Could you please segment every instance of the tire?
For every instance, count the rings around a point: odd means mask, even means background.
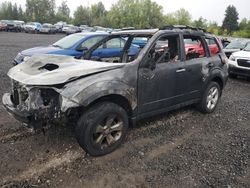
[[[93,156],[101,156],[110,153],[119,147],[124,140],[126,136],[128,130],[129,124],[127,112],[123,108],[116,104],[109,102],[103,102],[94,105],[87,110],[79,119],[75,128],[76,138],[80,146],[88,153]]]
[[[209,83],[203,94],[202,98],[199,104],[198,105],[199,110],[204,113],[213,113],[216,108],[219,102],[221,95],[222,91],[218,83],[216,82],[212,82],[210,83]],[[213,94],[214,92],[214,96]]]

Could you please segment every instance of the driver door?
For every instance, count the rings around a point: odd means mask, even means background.
[[[138,98],[139,106],[138,110],[140,114],[145,113],[149,113],[152,111],[163,111],[168,109],[180,103],[186,88],[185,86],[186,76],[185,63],[181,60],[180,39],[180,35],[164,35],[157,40],[148,52],[139,69],[138,82]],[[149,66],[153,64],[155,67]]]

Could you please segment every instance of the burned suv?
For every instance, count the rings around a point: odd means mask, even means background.
[[[197,29],[186,27],[167,27],[162,29],[148,30],[129,30],[113,33],[97,43],[85,53],[83,58],[79,60],[72,57],[47,55],[36,55],[28,59],[23,63],[12,68],[8,74],[12,81],[13,87],[12,91],[4,95],[2,100],[5,108],[19,120],[37,129],[52,123],[62,124],[72,123],[75,127],[76,137],[81,147],[90,154],[94,156],[104,155],[113,151],[122,143],[130,126],[134,125],[139,120],[144,118],[192,104],[196,104],[203,113],[210,113],[214,111],[219,101],[228,76],[228,70],[227,59],[216,37]],[[130,54],[130,47],[135,39],[144,39],[147,44],[135,54]],[[112,57],[104,51],[93,53],[100,48],[114,48],[122,52],[121,56],[114,53]],[[216,46],[216,52],[211,53],[208,41]],[[194,48],[188,44],[192,41],[196,45],[200,48]]]

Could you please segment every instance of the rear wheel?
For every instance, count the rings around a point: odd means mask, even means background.
[[[199,104],[199,109],[204,113],[212,113],[215,109],[216,108],[218,103],[221,96],[221,89],[218,83],[216,82],[211,82],[207,87],[202,97],[202,99],[200,103]]]
[[[120,146],[126,136],[128,129],[129,124],[128,119],[127,113],[123,108],[116,104],[108,102],[103,102],[93,106],[82,115],[77,124],[76,129],[76,137],[81,147],[92,156],[99,156],[104,155],[110,153]]]

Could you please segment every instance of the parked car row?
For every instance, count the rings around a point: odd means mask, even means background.
[[[0,23],[0,31],[8,31],[21,32],[23,29],[24,22],[23,21],[15,20],[1,20]]]
[[[35,129],[40,129],[52,123],[61,124],[70,124],[74,126],[76,137],[79,144],[85,151],[94,156],[105,155],[117,149],[125,139],[129,128],[135,124],[138,120],[195,103],[203,113],[212,113],[218,104],[228,77],[228,69],[227,58],[217,37],[205,32],[189,27],[174,26],[160,29],[140,30],[126,30],[109,33],[100,32],[80,33],[67,36],[50,46],[34,48],[21,52],[14,60],[18,64],[9,70],[8,74],[12,82],[12,88],[10,92],[3,95],[2,101],[4,106],[16,119],[27,124]]]
[[[59,22],[55,24],[47,23],[42,24],[38,22],[27,22],[26,25],[24,21],[14,20],[13,20],[1,20],[0,23],[0,31],[4,31],[11,32],[9,31],[17,32],[36,33],[52,34],[59,33],[64,33],[68,35],[81,32],[90,32],[94,31],[103,32],[110,32],[114,29],[109,28],[105,28],[100,26],[96,26],[92,27],[85,25],[75,26],[71,24],[68,24],[64,22]]]

